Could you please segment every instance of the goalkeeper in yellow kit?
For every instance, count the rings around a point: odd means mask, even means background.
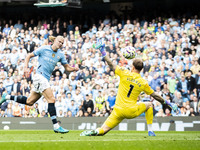
[[[153,106],[151,102],[141,102],[137,103],[137,98],[142,91],[151,96],[155,99],[163,104],[167,104],[172,108],[175,110],[178,108],[172,107],[172,106],[169,102],[165,100],[159,95],[155,93],[153,89],[149,86],[147,81],[141,77],[140,72],[143,68],[143,61],[140,59],[134,59],[133,62],[133,66],[131,71],[117,65],[114,65],[108,56],[106,56],[106,53],[104,49],[105,45],[100,43],[98,45],[98,42],[95,48],[100,50],[105,60],[113,71],[120,77],[120,82],[115,105],[113,111],[104,123],[101,128],[97,128],[96,130],[85,131],[80,134],[80,136],[90,136],[103,135],[105,134],[116,126],[124,119],[131,119],[137,117],[143,113],[144,111],[147,122],[148,130],[148,135],[151,136],[155,136],[155,134],[152,129],[153,115]]]

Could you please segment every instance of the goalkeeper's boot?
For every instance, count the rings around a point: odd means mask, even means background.
[[[148,131],[148,136],[156,136],[154,132],[152,131]]]
[[[5,102],[6,100],[7,93],[4,93],[2,96],[1,100],[0,101],[0,107],[1,105],[1,104]]]
[[[66,129],[65,129],[60,126],[58,129],[54,129],[54,132],[57,133],[62,133],[60,134],[68,133],[70,131]]]
[[[82,136],[97,136],[98,134],[96,130],[94,130],[86,131],[88,130],[84,131],[79,135]]]

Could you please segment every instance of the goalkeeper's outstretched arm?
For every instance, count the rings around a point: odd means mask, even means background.
[[[151,96],[162,104],[166,104],[175,112],[179,111],[178,110],[178,109],[177,105],[175,105],[173,106],[169,101],[165,100],[164,99],[163,97],[159,95],[154,92],[149,96]]]
[[[156,100],[160,102],[161,104],[165,104],[165,101],[163,97],[159,95],[154,92],[149,96],[151,96]]]
[[[112,61],[110,59],[107,55],[105,50],[105,44],[102,45],[101,42],[99,44],[100,44],[99,46],[96,47],[99,47],[100,51],[101,52],[102,56],[112,70],[115,72],[115,69],[116,69],[116,65],[112,63]],[[100,47],[99,46],[100,46]]]
[[[104,59],[112,70],[115,72],[116,66],[116,65],[112,63],[112,62],[108,56],[105,56]]]

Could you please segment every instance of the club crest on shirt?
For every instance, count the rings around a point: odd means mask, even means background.
[[[58,59],[61,59],[59,58],[61,57],[57,56]]]
[[[53,59],[55,56],[55,54],[52,54]]]

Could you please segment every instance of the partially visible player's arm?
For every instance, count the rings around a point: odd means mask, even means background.
[[[115,72],[116,66],[116,65],[112,63],[112,62],[108,56],[105,56],[104,59],[112,70]]]
[[[28,64],[30,60],[30,58],[34,57],[35,56],[34,53],[30,53],[26,56],[24,66],[24,74],[25,76],[28,72]]]
[[[165,104],[165,101],[162,96],[159,95],[154,92],[149,96],[151,96],[156,100],[160,102],[161,104]]]
[[[66,71],[70,72],[77,71],[80,69],[77,67],[73,67],[68,64],[64,64],[66,65],[63,65]]]
[[[25,59],[24,68],[28,68],[28,64],[30,60],[30,58],[34,57],[35,56],[34,53],[29,53],[26,57]]]

